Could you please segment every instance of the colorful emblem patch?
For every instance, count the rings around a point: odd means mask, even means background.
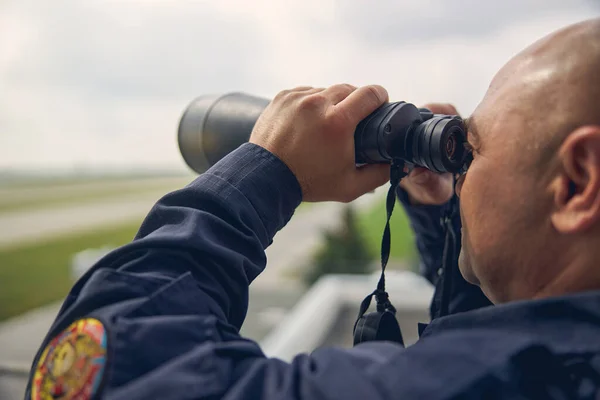
[[[44,350],[37,364],[31,387],[31,399],[35,400],[58,399],[66,400],[77,399],[90,399],[98,391],[106,363],[107,345],[107,337],[105,329],[102,323],[95,318],[78,319],[62,332],[51,340]]]

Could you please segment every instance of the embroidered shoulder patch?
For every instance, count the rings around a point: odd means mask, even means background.
[[[76,321],[51,340],[45,348],[36,366],[31,387],[31,399],[35,400],[58,399],[64,400],[79,399],[90,399],[98,391],[106,363],[107,347],[107,336],[104,326],[98,319],[87,318]]]

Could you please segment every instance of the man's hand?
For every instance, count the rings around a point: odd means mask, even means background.
[[[358,88],[344,83],[326,88],[301,87],[280,92],[267,107],[258,120],[254,128],[249,141],[262,147],[279,157],[295,175],[300,185],[304,201],[312,202],[323,201],[335,201],[348,202],[388,182],[390,168],[388,164],[369,165],[357,168],[355,164],[354,133],[357,124],[384,103],[388,101],[388,95],[386,89],[375,85]]]
[[[415,167],[408,176],[401,180],[400,185],[408,194],[410,200],[413,205],[441,205],[449,201],[452,197],[454,193],[453,180],[452,174],[448,173],[439,174],[431,171],[425,168]],[[434,104],[426,104],[424,107],[437,114],[459,115],[455,107],[449,104]]]

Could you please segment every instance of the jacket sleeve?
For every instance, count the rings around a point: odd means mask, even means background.
[[[319,399],[450,398],[470,388],[501,393],[503,376],[494,377],[494,386],[480,386],[491,379],[482,366],[497,362],[503,352],[494,352],[493,339],[487,352],[472,352],[475,339],[465,342],[462,335],[444,340],[430,339],[406,349],[392,343],[366,343],[351,349],[321,349],[310,355],[299,355],[290,363],[265,357],[257,344],[238,335],[248,307],[248,286],[266,265],[265,249],[291,216],[301,200],[301,191],[291,171],[277,158],[258,146],[246,143],[185,188],[165,196],[152,209],[132,242],[114,251],[98,262],[72,289],[34,360],[26,397],[40,398],[40,390],[53,396],[83,390],[90,397],[110,399],[188,399],[211,398],[238,399]],[[65,368],[65,362],[74,360],[77,370]],[[85,330],[87,321],[92,321],[92,329]],[[523,365],[525,371],[535,369],[530,365]]]
[[[490,301],[484,295],[480,288],[467,282],[462,276],[458,267],[458,256],[460,251],[461,237],[461,223],[459,202],[457,198],[452,202],[439,206],[431,205],[412,205],[409,200],[407,192],[399,187],[397,191],[397,198],[402,205],[409,218],[410,223],[415,235],[416,246],[419,254],[421,274],[435,286],[435,290],[430,309],[431,316],[435,317],[440,307],[442,282],[447,277],[442,277],[443,253],[446,234],[442,219],[451,211],[449,207],[456,207],[453,214],[452,223],[456,236],[456,247],[454,253],[456,257],[452,262],[449,276],[451,280],[448,313],[453,314],[492,305]]]

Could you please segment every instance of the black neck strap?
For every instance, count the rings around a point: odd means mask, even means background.
[[[442,219],[441,223],[446,232],[442,260],[442,271],[439,284],[436,286],[440,293],[436,293],[436,297],[433,302],[437,302],[437,308],[432,316],[434,319],[445,316],[450,314],[449,310],[450,302],[452,297],[453,285],[452,273],[458,250],[456,233],[453,226],[453,220],[457,211],[456,202],[456,197],[454,196],[449,202],[445,214]],[[456,186],[456,179],[454,183]]]
[[[402,334],[395,315],[397,311],[390,301],[388,294],[385,289],[385,269],[389,260],[391,242],[390,221],[396,200],[396,191],[400,181],[406,174],[404,170],[404,164],[402,160],[394,160],[391,166],[390,183],[386,201],[387,219],[381,245],[381,274],[376,289],[365,298],[361,303],[357,320],[354,326],[354,345],[369,341],[391,341],[404,345]],[[439,292],[434,300],[439,303],[433,318],[449,315],[449,305],[452,288],[452,280],[451,273],[456,251],[456,234],[453,227],[452,222],[456,212],[455,201],[453,197],[441,222],[446,232],[442,263],[442,273]],[[376,298],[376,311],[365,314],[369,307],[373,296]]]
[[[453,212],[449,211],[443,218],[442,223],[446,231],[445,241],[442,259],[442,274],[440,278],[441,281],[438,287],[440,291],[439,300],[439,306],[433,318],[437,318],[448,315],[452,289],[452,266],[455,259],[456,243],[456,236],[452,224]],[[451,211],[454,207],[450,207]]]
[[[396,199],[396,192],[399,182],[407,174],[403,171],[404,165],[403,160],[394,160],[391,165],[390,180],[390,187],[387,194],[386,204],[387,218],[381,246],[381,274],[377,284],[377,288],[364,299],[361,304],[357,320],[354,326],[354,345],[367,341],[382,340],[397,342],[403,345],[403,338],[397,321],[395,317],[396,310],[389,300],[388,294],[385,290],[385,269],[389,260],[389,256],[391,244],[390,219],[392,215]],[[376,312],[365,314],[369,307],[373,296],[376,298]]]

